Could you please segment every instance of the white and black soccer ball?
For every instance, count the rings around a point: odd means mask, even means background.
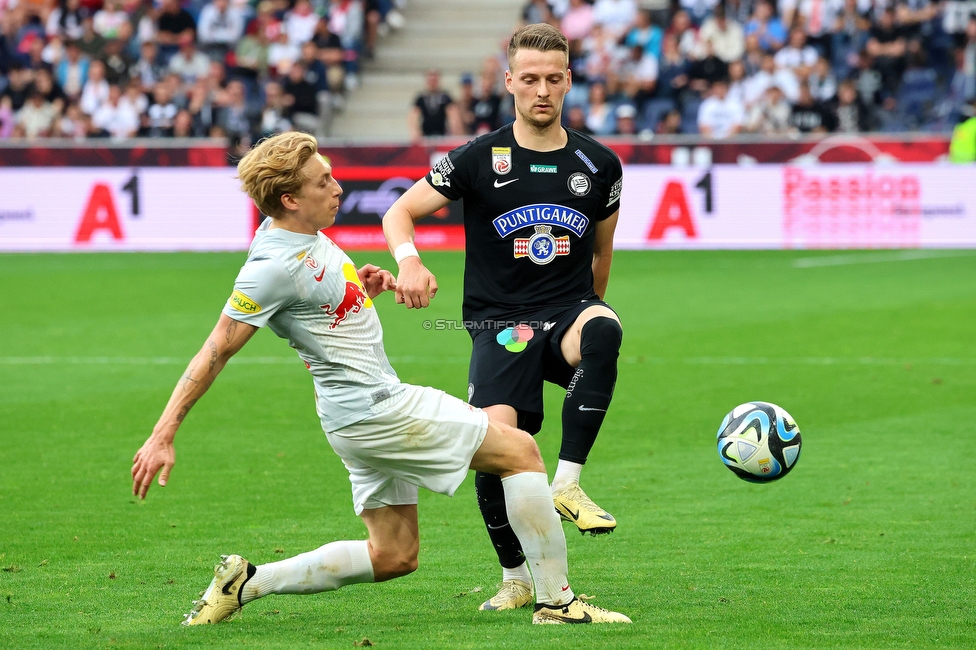
[[[749,482],[764,483],[777,480],[787,475],[795,466],[799,458],[801,447],[800,429],[793,418],[783,408],[770,403],[755,401],[737,406],[724,418],[717,434],[717,448],[720,459],[737,476]]]

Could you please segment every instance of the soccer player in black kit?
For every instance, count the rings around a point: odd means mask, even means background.
[[[560,125],[563,100],[571,85],[567,38],[547,24],[533,24],[516,31],[509,44],[506,86],[515,99],[516,122],[453,150],[391,207],[382,220],[386,237],[399,267],[396,298],[410,308],[426,308],[438,289],[434,276],[422,263],[414,243],[414,222],[463,197],[466,241],[463,317],[473,342],[469,376],[469,401],[503,422],[536,434],[543,421],[543,381],[549,381],[567,389],[562,414],[562,442],[552,488],[555,508],[563,518],[592,534],[610,532],[617,526],[613,517],[589,499],[579,486],[580,471],[597,436],[613,394],[622,329],[614,311],[602,301],[608,282],[622,183],[622,169],[616,154],[593,139]],[[484,610],[510,609],[532,603],[532,583],[517,538],[509,526],[500,478],[477,472],[476,487],[480,508],[504,572],[500,591],[480,607]]]

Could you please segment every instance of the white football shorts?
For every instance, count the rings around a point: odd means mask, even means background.
[[[489,427],[487,414],[438,389],[408,385],[404,396],[386,410],[355,423],[326,434],[329,443],[342,460],[349,472],[355,512],[359,516],[364,509],[373,509],[385,506],[417,504],[419,486],[451,497],[466,477],[471,459],[482,443]]]

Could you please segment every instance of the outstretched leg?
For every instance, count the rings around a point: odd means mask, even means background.
[[[580,473],[599,432],[610,404],[617,376],[617,361],[622,338],[622,329],[613,311],[603,306],[594,306],[583,311],[561,340],[561,350],[567,363],[577,368],[567,388],[562,413],[562,442],[557,466],[552,485],[553,501],[563,518],[576,524],[582,532],[600,533],[612,531],[616,525],[615,518],[589,499],[579,486]]]
[[[216,623],[226,618],[251,601],[272,594],[309,594],[335,590],[350,584],[385,581],[411,573],[417,568],[419,537],[416,505],[402,505],[363,510],[361,516],[369,532],[369,539],[364,541],[335,541],[311,551],[273,563],[253,565],[237,555],[225,556],[215,569],[215,577],[208,589],[184,621],[185,625]]]

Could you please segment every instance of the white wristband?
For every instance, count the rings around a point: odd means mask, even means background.
[[[414,244],[408,241],[398,245],[394,251],[394,257],[397,264],[400,265],[404,259],[411,257],[420,257],[419,253]]]

